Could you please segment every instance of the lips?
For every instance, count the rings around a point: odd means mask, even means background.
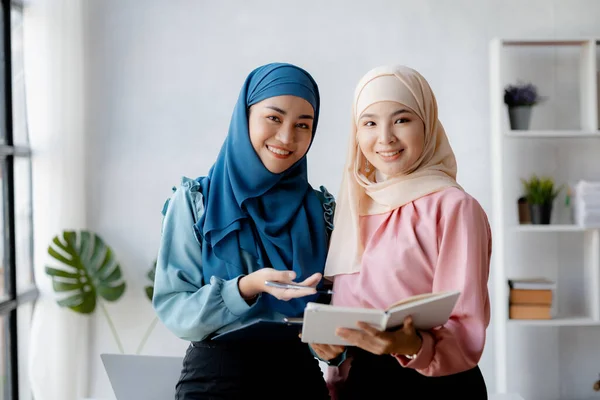
[[[402,153],[403,153],[404,149],[397,149],[399,150],[385,151],[380,151],[376,152],[380,158],[384,160],[385,161],[394,161],[399,158]]]
[[[399,153],[400,153],[401,150],[395,150],[397,151],[387,152],[379,152],[377,153],[385,157],[391,157]]]
[[[289,157],[293,152],[289,150],[279,147],[270,145],[266,145],[266,148],[277,158],[284,159]]]

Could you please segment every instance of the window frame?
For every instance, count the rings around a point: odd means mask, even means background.
[[[11,0],[1,0],[2,9],[3,27],[4,73],[2,77],[4,85],[4,110],[6,119],[3,126],[5,133],[4,142],[0,144],[0,159],[4,164],[2,182],[4,189],[3,207],[4,219],[4,251],[4,259],[6,283],[6,295],[0,303],[0,318],[8,318],[5,330],[7,373],[7,385],[4,389],[4,394],[8,399],[17,400],[19,396],[18,324],[17,316],[20,304],[34,303],[39,295],[35,280],[35,276],[32,271],[32,285],[20,294],[17,289],[16,235],[15,185],[14,166],[17,158],[27,158],[31,161],[32,153],[30,146],[14,146],[13,136],[12,68],[11,11],[16,10],[23,13],[23,1]],[[30,257],[33,261],[33,244],[30,248]],[[28,222],[32,225],[32,219]],[[31,232],[33,236],[33,228]]]

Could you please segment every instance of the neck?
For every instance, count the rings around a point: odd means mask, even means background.
[[[389,177],[378,170],[376,170],[375,173],[375,178],[376,182],[383,182],[389,178]]]

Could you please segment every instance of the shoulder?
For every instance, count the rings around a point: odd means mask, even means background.
[[[323,205],[335,205],[335,199],[333,195],[327,190],[325,186],[320,186],[318,190],[317,189],[313,189],[316,195],[319,199]]]
[[[455,187],[451,187],[440,191],[433,195],[436,195],[438,204],[442,207],[451,208],[460,207],[465,205],[470,207],[481,208],[480,204],[475,198],[465,191]]]
[[[335,211],[335,205],[336,205],[334,196],[327,190],[325,186],[320,186],[318,190],[317,189],[313,189],[323,208],[324,218],[328,229],[333,231],[333,218]]]
[[[474,222],[479,222],[486,226],[489,225],[487,214],[477,199],[465,191],[454,187],[443,190],[435,194],[435,199],[437,215],[440,222],[446,222],[462,218],[470,219]]]
[[[166,200],[163,206],[162,213],[164,216],[170,208],[186,208],[192,211],[196,220],[201,216],[204,211],[204,198],[203,193],[208,183],[208,178],[204,177],[193,179],[183,176],[180,181],[179,185],[171,187],[172,192],[171,196]]]

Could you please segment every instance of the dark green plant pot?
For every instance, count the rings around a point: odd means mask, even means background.
[[[546,203],[544,204],[529,204],[530,216],[532,224],[550,224],[553,206],[552,203]]]
[[[532,106],[513,106],[508,108],[510,124],[512,130],[528,130],[530,125],[531,115]]]

